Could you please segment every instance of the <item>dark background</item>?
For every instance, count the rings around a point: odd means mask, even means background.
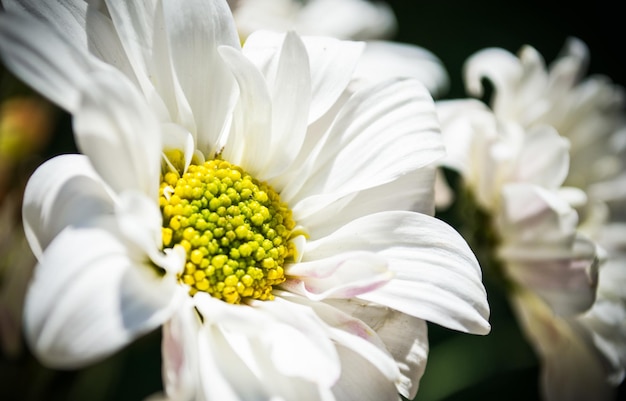
[[[446,98],[465,97],[461,74],[463,62],[476,51],[494,46],[515,52],[526,43],[535,47],[548,62],[554,59],[568,36],[576,36],[590,47],[590,73],[603,73],[622,85],[626,84],[624,14],[618,11],[618,3],[602,0],[578,4],[534,1],[388,0],[396,13],[400,25],[395,40],[416,44],[430,50],[442,60],[450,75],[451,85]],[[427,368],[416,401],[506,400],[521,400],[530,401],[538,399],[538,373],[537,362],[531,349],[520,334],[503,295],[493,283],[486,281],[492,313],[492,333],[485,337],[460,334],[430,324],[431,351]],[[160,333],[156,332],[141,339],[122,352],[85,370],[64,372],[45,369],[27,353],[17,360],[0,359],[0,400],[141,400],[161,387],[160,346]],[[56,154],[76,151],[68,133],[71,125],[69,116],[61,114],[58,120],[58,132],[41,158],[45,159]],[[5,96],[26,91],[22,86],[13,82],[2,69],[1,95]],[[620,399],[625,399],[622,385]]]

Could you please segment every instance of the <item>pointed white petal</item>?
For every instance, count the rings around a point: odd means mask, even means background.
[[[115,191],[120,192],[128,189],[141,191],[157,200],[158,191],[161,153],[161,138],[160,127],[154,115],[148,107],[144,99],[128,81],[108,74],[97,74],[92,77],[90,88],[83,95],[80,106],[75,115],[75,127],[77,143],[81,151],[89,157],[96,170]]]
[[[229,47],[221,47],[220,53],[236,78],[240,91],[239,102],[236,107],[233,122],[233,129],[224,150],[224,157],[241,166],[250,173],[258,176],[265,168],[269,161],[266,157],[267,146],[271,141],[271,128],[272,109],[271,98],[264,78],[254,65],[238,51]]]
[[[69,225],[78,225],[97,216],[112,213],[114,209],[113,200],[111,194],[93,168],[86,156],[80,155],[62,155],[49,160],[39,167],[31,177],[25,190],[22,211],[24,229],[30,245],[35,255],[40,258],[44,250],[57,234]]]
[[[120,238],[103,226],[94,225],[90,227],[69,228],[61,232],[46,250],[36,270],[34,279],[28,292],[25,308],[25,330],[30,346],[43,363],[52,367],[76,368],[103,358],[121,348],[140,335],[160,326],[169,316],[180,295],[175,276],[160,277],[152,266],[138,254],[120,242]]]
[[[302,40],[305,45],[310,65],[312,97],[308,120],[309,124],[315,121],[328,111],[346,88],[351,79],[357,63],[363,49],[364,44],[355,42],[343,41],[327,37],[302,36]],[[276,76],[278,67],[278,60],[276,56],[282,45],[285,35],[266,31],[258,31],[248,37],[244,46],[244,53],[264,74],[270,82]]]
[[[456,330],[486,334],[490,327],[487,321],[489,313],[485,290],[482,284],[480,268],[472,252],[458,233],[441,221],[422,214],[407,212],[388,212],[367,216],[353,221],[327,237],[307,243],[303,260],[316,260],[340,252],[363,250],[374,252],[388,260],[390,270],[397,275],[383,287],[358,297]]]
[[[262,174],[266,180],[279,174],[290,167],[299,152],[305,137],[311,100],[311,77],[309,69],[309,62],[305,47],[300,38],[294,32],[289,32],[286,36],[280,53],[275,80],[269,83],[272,96],[272,133],[271,140],[266,146],[266,157],[269,161]]]
[[[236,92],[235,82],[217,52],[218,47],[224,45],[239,49],[240,45],[232,16],[225,0],[207,2],[202,0],[188,0],[183,8],[177,0],[163,0],[164,14],[170,48],[170,56],[173,61],[176,77],[193,113],[198,133],[197,146],[206,156],[220,150],[215,148],[220,137],[229,124],[229,114],[234,104]]]

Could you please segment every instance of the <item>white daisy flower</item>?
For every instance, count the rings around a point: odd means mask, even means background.
[[[486,49],[470,57],[465,68],[467,89],[473,94],[480,96],[482,92],[481,79],[487,78],[495,87],[490,106],[498,118],[513,121],[529,130],[541,125],[551,125],[570,142],[570,167],[563,184],[586,191],[562,191],[572,205],[578,209],[581,218],[577,229],[592,239],[603,248],[603,259],[599,274],[598,298],[592,309],[561,327],[562,323],[544,319],[541,312],[525,312],[526,327],[545,360],[544,388],[548,399],[610,399],[614,389],[624,378],[626,366],[626,297],[622,290],[615,291],[613,281],[621,283],[618,287],[626,287],[626,189],[626,116],[624,109],[626,102],[624,88],[613,83],[608,77],[601,75],[584,77],[589,60],[589,50],[581,40],[569,38],[558,58],[547,68],[541,55],[533,47],[525,46],[516,56],[502,49]],[[584,359],[594,361],[582,364],[588,369],[573,369],[575,365],[564,360],[558,350],[572,342],[577,337],[586,347],[576,347]],[[585,381],[580,377],[586,373]]]
[[[366,40],[365,50],[357,66],[353,76],[369,82],[380,81],[393,77],[410,77],[420,80],[434,96],[442,96],[449,88],[449,78],[446,70],[439,58],[429,50],[412,44],[391,41],[397,29],[397,20],[391,7],[387,3],[362,0],[234,0],[229,2],[241,37],[245,39],[251,33],[260,29],[282,32],[292,30],[302,35],[313,35],[328,36],[346,40]]]
[[[78,367],[107,356],[144,333],[163,325],[164,388],[171,399],[398,399],[399,394],[413,399],[425,366],[428,349],[426,320],[464,332],[484,334],[489,331],[487,302],[479,266],[467,244],[453,229],[433,217],[434,162],[444,155],[432,98],[418,81],[395,80],[353,91],[350,81],[362,44],[334,39],[260,33],[250,36],[242,50],[226,1],[152,1],[136,2],[108,1],[100,7],[77,1],[9,3],[10,15],[1,16],[0,51],[8,66],[20,77],[73,114],[76,143],[83,154],[57,156],[40,167],[28,182],[23,212],[28,238],[39,263],[26,300],[26,336],[36,355],[49,366]]]

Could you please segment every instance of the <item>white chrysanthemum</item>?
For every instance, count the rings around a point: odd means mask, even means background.
[[[302,35],[315,35],[328,36],[346,40],[366,40],[366,47],[353,76],[369,82],[379,81],[398,76],[415,78],[421,81],[433,95],[440,96],[448,89],[449,79],[445,68],[439,59],[431,52],[423,48],[412,44],[390,41],[397,28],[396,18],[391,8],[386,3],[363,0],[236,0],[229,1],[240,35],[245,38],[251,33],[259,29],[283,32],[291,29]]]
[[[174,399],[398,399],[398,393],[413,398],[424,369],[428,350],[426,320],[468,333],[488,333],[488,305],[477,262],[461,236],[433,216],[434,161],[444,155],[432,98],[417,81],[395,80],[353,91],[349,85],[362,45],[333,39],[259,33],[249,37],[242,50],[225,1],[146,1],[140,2],[108,1],[99,8],[79,1],[8,3],[14,14],[0,18],[0,49],[7,64],[19,76],[73,114],[76,141],[83,154],[57,156],[40,167],[28,182],[23,213],[29,240],[39,262],[27,299],[26,335],[36,354],[49,366],[79,367],[118,350],[141,334],[163,325],[164,382],[167,395]],[[42,21],[35,23],[19,10],[25,10]]]
[[[623,318],[626,309],[624,293],[607,288],[612,280],[618,280],[622,286],[626,286],[626,235],[626,165],[626,134],[625,93],[623,88],[612,83],[608,77],[600,75],[584,77],[589,59],[589,51],[583,42],[571,37],[566,43],[561,55],[547,68],[541,55],[533,47],[525,46],[519,53],[519,57],[501,49],[486,49],[470,57],[466,65],[466,84],[471,94],[480,95],[482,91],[481,79],[486,78],[494,84],[494,93],[490,106],[498,118],[514,122],[528,129],[543,125],[550,125],[570,141],[570,166],[564,184],[584,190],[585,194],[565,192],[570,203],[579,209],[581,219],[578,229],[599,244],[606,252],[599,274],[598,300],[592,309],[578,319],[561,328],[555,328],[559,323],[543,319],[541,312],[527,313],[524,321],[546,362],[545,390],[549,399],[557,399],[593,396],[599,400],[610,396],[608,381],[614,386],[623,380],[626,366],[626,322]],[[581,380],[581,370],[573,370],[574,364],[555,360],[560,357],[559,346],[549,347],[539,343],[555,344],[553,333],[559,333],[562,344],[567,344],[575,337],[581,337],[591,351],[578,347],[596,362],[583,364],[598,372],[588,374],[587,380]],[[564,327],[569,327],[570,333],[565,333]]]

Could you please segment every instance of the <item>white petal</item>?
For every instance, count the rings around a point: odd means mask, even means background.
[[[293,399],[297,394],[312,400],[320,399],[315,387],[328,387],[338,379],[340,368],[335,349],[326,332],[324,326],[314,314],[306,308],[283,301],[279,298],[272,302],[253,302],[250,306],[242,305],[229,305],[211,298],[205,294],[197,294],[195,299],[211,338],[206,344],[211,347],[216,362],[212,362],[205,356],[202,361],[218,364],[213,369],[219,369],[219,374],[240,397],[245,400],[257,399],[262,394],[278,396]]]
[[[395,278],[379,289],[359,296],[359,298],[375,302],[419,318],[457,330],[486,334],[490,327],[487,321],[489,311],[485,290],[482,284],[480,268],[472,252],[459,234],[443,222],[429,216],[408,212],[386,212],[364,217],[350,223],[327,237],[307,243],[303,261],[316,260],[340,252],[363,250],[374,252],[388,260],[390,269],[396,274]]]
[[[224,157],[243,168],[250,173],[258,176],[265,168],[268,161],[265,156],[268,144],[271,140],[271,129],[272,109],[271,98],[265,81],[262,75],[250,61],[246,59],[240,51],[225,46],[220,48],[220,54],[229,67],[236,79],[239,87],[240,94],[233,120],[233,128],[223,152]]]
[[[400,381],[397,385],[399,393],[409,399],[414,399],[419,385],[420,380],[425,371],[429,348],[427,329],[427,325],[425,321],[397,311],[375,305],[362,303],[356,300],[329,300],[328,303],[345,312],[354,319],[359,319],[373,329],[384,346],[397,362],[401,375]]]
[[[46,250],[37,268],[34,279],[27,295],[25,310],[25,329],[27,338],[33,350],[43,363],[52,367],[75,368],[99,360],[116,351],[140,335],[160,326],[168,318],[180,292],[174,276],[159,277],[153,267],[121,242],[114,234],[103,227],[94,226],[81,228],[69,228],[60,233]]]
[[[89,157],[96,170],[117,193],[128,189],[141,191],[157,200],[158,192],[161,152],[161,132],[155,116],[148,107],[144,99],[128,81],[106,74],[97,74],[92,77],[92,82],[88,90],[83,95],[80,106],[75,115],[75,127],[77,143],[81,151]]]
[[[94,71],[108,69],[103,63],[99,63],[95,58],[87,54],[86,50],[76,48],[56,34],[54,30],[31,17],[26,16],[21,13],[1,13],[0,18],[0,51],[3,55],[3,60],[7,67],[22,80],[56,104],[70,112],[75,111],[79,103],[79,88],[89,79],[89,75]]]
[[[482,78],[489,78],[497,89],[500,96],[506,96],[510,94],[510,89],[511,83],[517,81],[522,75],[522,67],[517,57],[506,50],[495,48],[489,48],[480,51],[468,58],[464,66],[464,81],[468,92],[472,95],[478,97],[482,97],[483,91]]]
[[[425,368],[428,351],[428,343],[426,325],[424,321],[381,306],[356,300],[327,300],[323,302],[309,301],[301,298],[280,293],[280,296],[295,302],[308,304],[327,324],[333,328],[333,337],[335,341],[350,349],[359,353],[373,364],[391,381],[396,383],[399,393],[410,399],[414,398],[421,377]],[[363,347],[362,341],[369,343],[372,347]]]
[[[306,47],[310,64],[312,99],[308,119],[309,124],[315,121],[328,111],[348,85],[364,46],[362,43],[343,41],[327,37],[319,37],[305,36],[301,38]],[[277,74],[278,64],[276,54],[282,46],[284,35],[265,31],[258,31],[249,36],[244,46],[244,52],[247,57],[252,60],[269,79]]]
[[[114,209],[113,200],[110,193],[101,179],[94,170],[87,157],[80,155],[62,155],[49,160],[40,166],[30,178],[25,191],[22,210],[24,229],[30,245],[35,255],[40,258],[44,250],[57,234],[69,225],[78,225],[97,216],[112,213]]]
[[[499,256],[506,261],[508,274],[519,283],[539,293],[554,309],[557,313],[568,315],[582,312],[590,307],[595,297],[595,290],[597,283],[597,269],[596,248],[594,244],[576,233],[577,219],[576,213],[568,204],[553,193],[542,188],[529,185],[508,185],[503,188],[503,214],[500,218],[499,223],[503,243],[498,251]]]
[[[395,32],[397,25],[396,19],[392,9],[388,4],[381,2],[374,2],[359,0],[317,0],[306,2],[296,15],[295,22],[298,31],[304,34],[320,35],[346,39],[365,40],[389,37]]]
[[[280,287],[296,292],[301,293],[311,299],[318,300],[329,298],[351,298],[363,293],[371,291],[387,283],[394,276],[387,268],[386,260],[368,252],[347,252],[327,258],[306,262],[296,263],[286,267],[285,272],[289,279]]]
[[[569,168],[569,141],[561,136],[555,129],[549,126],[540,126],[527,131],[524,140],[524,146],[519,158],[516,177],[516,181],[533,183],[548,188],[557,188],[561,186],[567,176]]]
[[[207,2],[200,0],[187,1],[185,7],[181,7],[177,0],[163,0],[165,21],[175,73],[178,81],[193,113],[198,132],[198,147],[206,156],[220,150],[215,148],[220,137],[229,124],[229,114],[234,104],[236,92],[235,82],[217,52],[218,47],[224,45],[238,49],[240,45],[232,16],[225,0]]]
[[[298,218],[307,217],[343,196],[390,182],[407,173],[428,165],[443,156],[444,150],[432,99],[424,87],[415,81],[407,80],[382,83],[356,93],[341,110],[334,123],[300,170],[300,181],[293,181],[281,191],[281,198],[293,205],[294,215]]]
[[[336,201],[314,214],[305,218],[300,217],[297,222],[305,227],[310,238],[319,238],[329,234],[351,221],[366,215],[391,210],[410,210],[430,215],[434,215],[434,205],[433,186],[434,174],[432,168],[422,168],[406,174],[393,181],[346,196]]]
[[[435,97],[442,95],[447,91],[449,84],[449,77],[441,61],[431,52],[418,46],[396,42],[378,41],[368,41],[365,50],[360,59],[354,74],[355,78],[365,79],[370,82],[383,80],[394,77],[405,77],[418,79]]]
[[[57,30],[68,39],[77,44],[80,49],[87,49],[87,36],[85,35],[86,15],[88,5],[86,1],[63,0],[49,1],[44,2],[36,0],[5,0],[2,3],[6,10],[10,12],[25,12],[34,17],[38,20]]]
[[[266,157],[268,161],[262,175],[267,180],[279,174],[291,166],[291,162],[298,154],[303,143],[307,127],[307,122],[311,99],[311,77],[309,69],[309,62],[305,47],[300,38],[295,34],[291,32],[286,35],[280,54],[275,80],[269,84],[272,95],[272,132],[271,141],[266,146]],[[280,159],[280,163],[275,162]]]
[[[342,367],[342,374],[338,382],[333,388],[333,392],[337,399],[350,399],[356,395],[357,399],[367,401],[397,401],[398,397],[397,390],[393,382],[383,375],[378,369],[356,352],[338,344],[337,348],[341,359]]]

